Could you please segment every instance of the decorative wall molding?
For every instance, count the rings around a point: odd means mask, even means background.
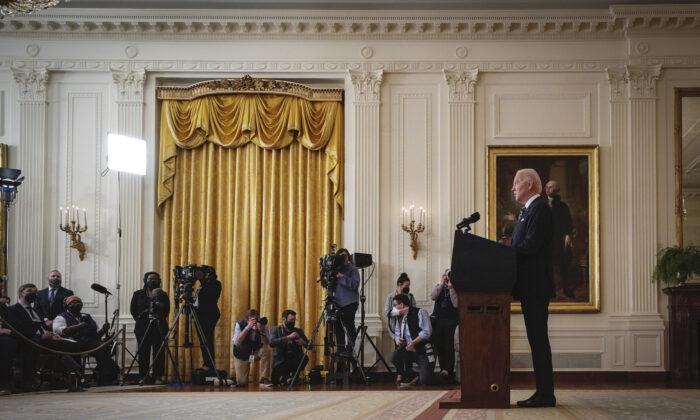
[[[44,68],[33,69],[25,71],[21,69],[12,68],[14,79],[18,85],[19,91],[19,98],[20,102],[46,101],[46,88],[49,78],[48,70]]]
[[[219,73],[232,73],[281,72],[335,73],[340,74],[350,70],[362,72],[381,70],[394,73],[430,73],[448,71],[462,72],[474,70],[500,73],[515,72],[603,72],[608,68],[626,66],[628,62],[622,59],[598,60],[525,60],[461,61],[446,61],[436,60],[430,61],[408,60],[360,62],[361,61],[293,60],[282,61],[206,60],[92,60],[78,59],[24,59],[0,56],[0,70],[13,68],[23,70],[44,68],[53,71],[134,71],[186,73],[196,72]],[[690,64],[686,67],[700,66],[700,56]]]
[[[650,66],[627,66],[626,71],[626,77],[629,81],[630,95],[631,99],[656,99],[656,85],[660,76],[661,68],[661,64]]]
[[[446,70],[443,71],[445,79],[449,88],[449,102],[470,102],[474,101],[474,89],[477,81],[479,70],[477,69],[461,72],[457,72]]]
[[[378,70],[365,72],[350,70],[348,70],[354,88],[355,96],[355,102],[379,102],[380,88],[383,76],[383,70]]]
[[[608,10],[572,11],[545,10],[532,12],[502,11],[442,11],[433,13],[422,11],[381,11],[361,11],[340,15],[336,12],[293,12],[277,10],[253,11],[214,11],[170,10],[165,11],[90,9],[56,9],[37,15],[9,17],[0,22],[0,36],[68,38],[212,40],[217,39],[430,39],[461,40],[470,39],[561,39],[622,38],[631,31],[653,32],[700,33],[700,9],[695,5],[666,5],[658,9],[635,6],[623,7],[612,7]]]
[[[143,102],[143,86],[146,76],[145,70],[141,69],[142,70],[125,72],[115,71],[112,72],[112,78],[117,87],[117,101],[130,101]]]

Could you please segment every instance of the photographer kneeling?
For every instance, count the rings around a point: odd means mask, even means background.
[[[259,312],[255,309],[250,309],[245,313],[245,318],[238,321],[235,326],[233,339],[234,347],[233,351],[234,355],[234,365],[238,387],[248,385],[248,378],[251,364],[257,361],[261,362],[260,370],[261,374],[260,386],[266,387],[273,386],[269,379],[270,375],[270,342],[268,337],[267,318],[260,318]]]
[[[419,379],[421,384],[426,385],[433,383],[431,368],[426,349],[426,345],[431,335],[432,331],[429,315],[425,309],[410,306],[410,298],[405,294],[398,294],[393,299],[393,307],[398,310],[399,321],[396,326],[394,335],[395,339],[396,349],[391,353],[390,358],[401,378],[400,385],[411,385],[417,383]],[[417,378],[411,368],[415,361],[419,367],[419,373]]]
[[[151,353],[155,357],[162,343],[168,327],[167,319],[170,309],[170,304],[166,293],[161,290],[161,276],[155,272],[146,272],[143,278],[144,287],[140,290],[135,291],[131,299],[130,311],[136,322],[134,330],[137,339],[139,351],[138,350],[139,373],[140,377],[145,377],[150,367]],[[165,361],[164,351],[153,362],[153,378],[147,378],[147,382],[160,384],[164,373]],[[153,317],[154,323],[146,336],[149,322]],[[154,292],[157,288],[161,293]]]
[[[270,345],[274,350],[272,365],[272,376],[273,384],[286,384],[290,378],[297,370],[301,364],[299,371],[303,370],[308,362],[308,357],[303,354],[303,348],[307,343],[308,340],[301,328],[295,328],[296,318],[296,312],[290,309],[286,309],[282,314],[283,324],[272,328],[270,332]]]
[[[203,347],[201,347],[203,364],[202,370],[214,370],[215,349],[214,340],[215,327],[220,317],[220,312],[218,306],[218,302],[222,289],[221,283],[217,278],[216,274],[213,268],[206,266],[201,266],[206,268],[207,276],[200,281],[200,285],[195,292],[193,305],[201,325],[203,334],[206,341],[206,347],[211,355],[211,361],[206,354]]]
[[[87,350],[99,347],[103,342],[99,339],[109,330],[109,323],[105,323],[102,328],[98,332],[96,323],[90,315],[86,313],[81,313],[83,302],[79,297],[72,295],[64,300],[66,311],[55,317],[52,324],[53,332],[67,338],[71,338],[77,342],[81,351]],[[96,358],[97,364],[96,370],[98,374],[97,385],[103,385],[109,384],[118,378],[119,367],[110,356],[110,350],[109,346],[105,346],[100,349],[89,354]]]

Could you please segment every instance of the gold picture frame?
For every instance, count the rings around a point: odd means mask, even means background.
[[[553,262],[556,297],[550,301],[549,311],[553,313],[600,312],[599,227],[599,146],[490,146],[488,150],[488,238],[508,245],[515,220],[521,206],[515,200],[511,191],[512,183],[516,170],[523,168],[534,168],[542,179],[543,195],[555,207],[555,223],[559,223],[553,244]],[[552,194],[552,198],[546,195],[545,186],[550,180],[557,181],[560,194]],[[519,301],[512,304],[512,311],[521,311]]]

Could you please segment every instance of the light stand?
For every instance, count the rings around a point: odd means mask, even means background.
[[[5,207],[4,220],[4,241],[2,249],[5,273],[3,275],[3,287],[0,291],[0,294],[5,295],[8,284],[8,246],[9,231],[8,220],[10,207],[15,201],[19,185],[24,181],[24,176],[21,176],[21,170],[8,168],[0,168],[0,198],[3,202]]]
[[[123,172],[137,175],[146,175],[147,157],[147,148],[146,141],[144,140],[112,133],[108,133],[108,157],[107,161],[108,165],[107,169],[102,172],[103,177],[111,170],[117,171],[117,233],[116,280],[115,293],[116,307],[114,315],[112,328],[115,334],[119,331],[120,315],[121,264],[122,244],[121,198],[121,173]],[[126,362],[122,359],[122,365]],[[125,347],[125,343],[120,344]]]

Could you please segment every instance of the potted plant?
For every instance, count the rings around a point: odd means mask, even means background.
[[[690,245],[685,247],[675,246],[662,248],[657,255],[657,262],[652,275],[652,280],[662,282],[669,285],[676,285],[683,284],[689,277],[700,275],[700,246]]]

